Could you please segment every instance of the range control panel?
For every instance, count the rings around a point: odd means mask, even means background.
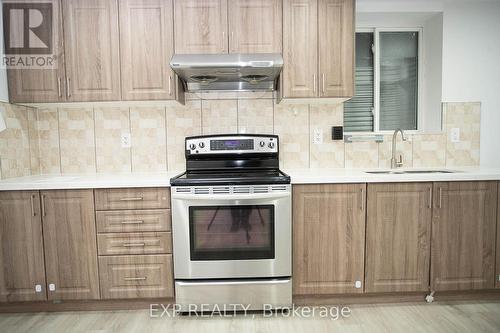
[[[234,153],[238,154],[249,153],[278,153],[278,137],[276,136],[239,135],[223,136],[214,136],[190,137],[186,138],[186,153],[190,155],[197,154],[223,154]]]

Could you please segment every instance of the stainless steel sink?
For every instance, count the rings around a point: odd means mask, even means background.
[[[364,173],[375,174],[445,174],[456,173],[459,171],[447,170],[383,170],[379,171],[367,171]]]

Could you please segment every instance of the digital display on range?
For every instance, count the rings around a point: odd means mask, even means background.
[[[254,148],[254,140],[252,139],[243,139],[241,140],[211,140],[210,142],[210,146],[211,150],[253,150]]]

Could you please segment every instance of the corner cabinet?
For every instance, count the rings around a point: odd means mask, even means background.
[[[7,72],[10,103],[58,102],[62,102],[66,100],[64,89],[65,75],[63,40],[63,34],[61,8],[59,0],[43,1],[48,2],[53,6],[53,14],[56,19],[53,21],[58,23],[53,26],[55,36],[56,36],[54,48],[55,46],[56,67],[51,69],[8,69]],[[18,2],[27,2],[23,0]],[[51,33],[47,31],[43,33]]]
[[[42,214],[46,272],[49,300],[82,299],[99,299],[99,286],[97,256],[96,231],[93,190],[55,190],[55,191],[41,191],[41,208]]]
[[[40,205],[40,198],[37,191],[15,191],[11,192],[0,192],[0,302],[33,301],[42,301],[47,299],[45,273]]]
[[[362,284],[364,273],[365,223],[365,184],[351,184],[347,185],[293,185],[293,294],[298,295],[353,293],[363,293]]]
[[[427,291],[429,287],[430,247],[431,235],[432,205],[432,183],[392,183],[388,184],[368,184],[367,203],[366,258],[365,292],[406,292]]]
[[[457,290],[490,289],[494,287],[495,263],[496,225],[497,209],[497,182],[451,182],[434,184],[434,204],[432,226],[431,289],[436,291]]]
[[[283,97],[290,98],[322,97],[331,98],[351,98],[354,94],[354,58],[355,46],[354,42],[355,34],[354,22],[355,18],[355,0],[284,0],[283,49],[284,62],[283,77]]]

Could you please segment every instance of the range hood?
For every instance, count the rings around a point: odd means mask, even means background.
[[[170,65],[173,70],[179,77],[184,85],[185,91],[194,92],[217,90],[246,91],[272,91],[277,89],[277,83],[283,64],[283,59],[281,54],[175,54],[171,60]]]

